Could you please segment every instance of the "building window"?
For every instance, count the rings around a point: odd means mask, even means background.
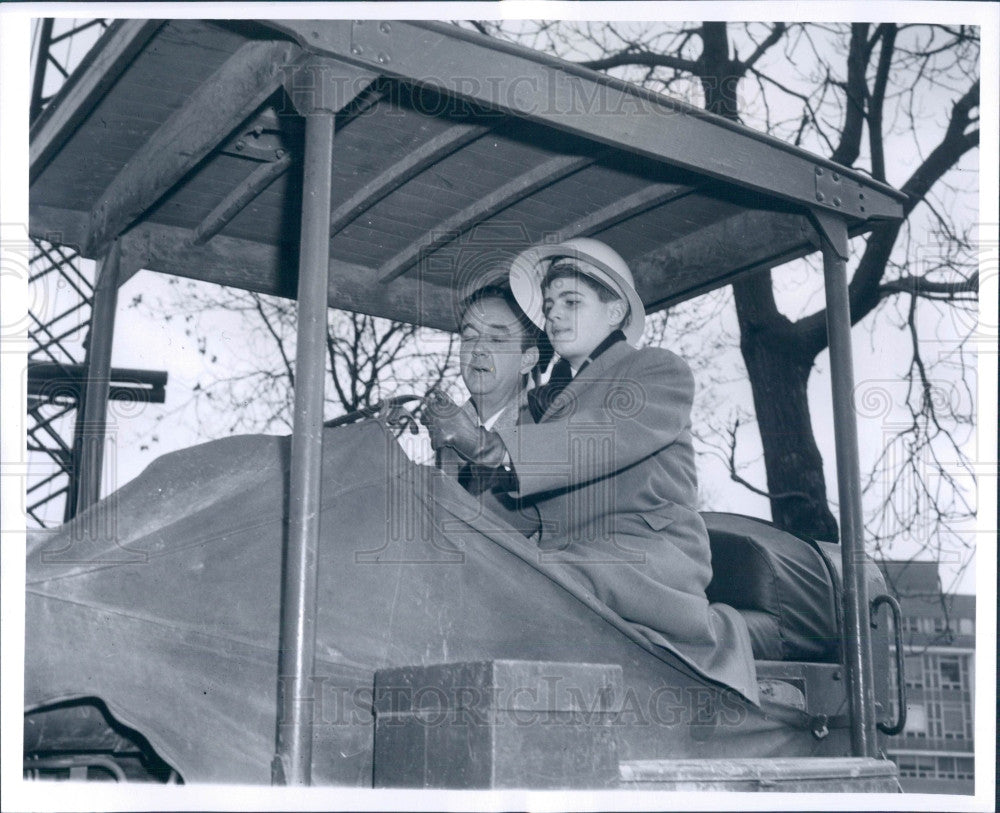
[[[966,721],[963,707],[958,704],[944,703],[942,709],[942,725],[943,735],[945,739],[957,739],[962,740],[966,739]]]
[[[956,778],[970,780],[974,779],[974,758],[955,758],[956,768]]]
[[[933,633],[942,633],[946,631],[948,627],[946,619],[942,618],[934,618],[932,624],[933,622]]]
[[[956,656],[939,656],[938,668],[940,675],[940,685],[942,689],[955,690],[966,688],[965,682],[963,678],[965,677],[960,658]]]
[[[907,704],[907,717],[904,732],[904,736],[913,737],[926,737],[927,729],[927,724],[925,708],[922,704]]]
[[[963,635],[974,635],[975,633],[974,621],[970,618],[961,618],[958,623],[959,633]]]
[[[923,657],[924,674],[925,678],[924,683],[925,687],[932,689],[936,689],[940,688],[940,674],[938,668],[938,655],[926,654]]]
[[[923,688],[924,684],[923,677],[923,661],[920,655],[915,656],[906,656],[904,660],[905,683],[908,688]]]

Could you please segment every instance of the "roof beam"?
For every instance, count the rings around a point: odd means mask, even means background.
[[[805,215],[777,214],[763,210],[747,210],[727,217],[632,261],[631,265],[648,313],[685,301],[754,271],[775,267],[814,251],[810,222]],[[667,293],[648,293],[656,280],[667,281],[678,276],[677,285]],[[733,268],[734,255],[739,257],[740,265]]]
[[[232,189],[203,220],[194,230],[192,242],[197,245],[203,244],[219,232],[240,212],[263,192],[267,187],[288,170],[292,163],[292,157],[287,153],[274,161],[261,164],[241,183]]]
[[[190,230],[143,221],[121,238],[123,253],[150,270],[293,299],[296,291],[298,251],[286,245],[272,245],[234,238],[219,234],[202,246],[190,243]],[[451,290],[419,280],[404,279],[394,286],[379,285],[375,279],[375,270],[331,258],[328,306],[446,330],[454,330],[456,326],[455,302]]]
[[[30,183],[34,182],[58,151],[161,26],[164,20],[120,20],[115,22],[95,45],[31,127],[29,153],[29,167]]]
[[[553,242],[559,243],[571,238],[591,235],[610,228],[617,224],[664,204],[681,198],[697,190],[696,186],[680,184],[653,183],[600,209],[560,230]]]
[[[153,205],[176,183],[255,110],[280,86],[287,66],[299,55],[299,49],[290,43],[274,41],[251,41],[242,46],[221,66],[211,78],[196,90],[185,104],[171,115],[131,158],[109,185],[91,210],[85,256],[94,256]]]
[[[732,184],[862,221],[902,217],[901,193],[862,174],[672,98],[531,50],[441,23],[429,21],[400,21],[268,20],[266,25],[294,36],[306,50],[340,57],[443,93],[637,153]],[[830,195],[822,187],[833,178],[838,193]]]
[[[395,280],[419,261],[421,257],[449,243],[473,226],[489,218],[537,191],[558,181],[597,161],[599,156],[557,155],[513,179],[439,224],[435,229],[411,243],[381,267],[379,271],[379,282],[386,283]]]
[[[480,125],[455,125],[426,142],[372,180],[345,202],[336,208],[331,215],[331,235],[335,235],[363,213],[427,168],[489,132],[492,128]]]

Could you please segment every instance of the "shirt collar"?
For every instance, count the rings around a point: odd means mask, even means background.
[[[491,430],[505,410],[508,408],[504,406],[485,421],[481,421],[480,425],[487,430]]]

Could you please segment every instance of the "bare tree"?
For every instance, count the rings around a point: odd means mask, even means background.
[[[185,321],[185,334],[197,342],[198,351],[207,361],[210,372],[197,382],[189,400],[173,410],[194,409],[199,427],[207,434],[215,434],[219,428],[229,432],[291,431],[294,385],[295,302],[242,290],[180,282],[173,278],[178,294],[169,305],[136,298],[130,306],[146,309],[152,317]],[[413,325],[340,310],[329,311],[326,343],[328,379],[326,391],[326,418],[377,405],[384,398],[405,393],[422,394],[430,387],[455,380],[455,337]],[[223,343],[232,344],[217,331],[201,330],[200,321],[216,321],[221,317],[240,320],[239,348],[226,347],[226,370],[220,370],[216,364]]]
[[[882,330],[894,322],[909,332],[913,355],[905,374],[909,420],[894,433],[866,479],[869,492],[883,485],[868,531],[878,545],[932,517],[923,537],[927,545],[941,544],[942,531],[959,526],[974,510],[961,478],[972,475],[963,447],[972,419],[972,397],[965,378],[971,367],[959,340],[949,354],[929,362],[921,353],[921,332],[934,329],[933,316],[959,324],[976,306],[978,287],[972,218],[951,209],[958,192],[976,187],[965,157],[978,146],[979,32],[967,26],[911,25],[730,24],[722,22],[669,25],[597,23],[482,24],[473,25],[482,32],[515,40],[661,91],[684,96],[718,115],[757,127],[898,186],[906,195],[904,222],[879,224],[857,250],[850,287],[852,323],[878,318]],[[820,455],[810,417],[806,387],[818,357],[827,347],[824,310],[793,314],[779,307],[780,282],[769,269],[735,283],[732,290],[739,327],[739,345],[751,385],[767,476],[766,490],[745,480],[737,463],[736,440],[741,414],[715,439],[734,479],[768,498],[777,525],[821,539],[837,540],[837,524],[829,506]],[[934,365],[957,368],[958,384],[946,393],[935,387]],[[933,234],[913,234],[915,211],[933,222]]]

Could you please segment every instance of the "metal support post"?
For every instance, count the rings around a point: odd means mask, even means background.
[[[311,781],[312,735],[312,676],[314,665],[318,552],[329,262],[333,138],[335,120],[333,111],[321,110],[307,114],[303,174],[303,201],[297,309],[297,339],[295,377],[295,399],[289,485],[289,509],[285,550],[279,648],[276,753],[272,765],[272,784],[309,785]]]
[[[28,122],[33,123],[38,117],[42,110],[42,101],[47,67],[49,60],[49,51],[52,39],[54,20],[50,18],[44,18],[41,22],[38,44],[38,50],[32,78],[32,88]]]
[[[875,757],[876,745],[869,603],[864,570],[865,554],[856,415],[853,404],[854,385],[851,340],[851,318],[846,266],[848,243],[846,224],[842,219],[824,212],[814,211],[813,218],[822,239],[826,302],[827,327],[830,355],[839,497],[844,590],[845,644],[844,651],[853,753],[858,757]]]
[[[120,244],[115,240],[99,265],[93,297],[87,355],[87,378],[85,386],[81,420],[78,424],[74,446],[77,456],[75,513],[80,513],[98,501],[100,496],[104,449],[107,431],[106,420],[111,371],[112,347],[117,303],[120,260]]]

